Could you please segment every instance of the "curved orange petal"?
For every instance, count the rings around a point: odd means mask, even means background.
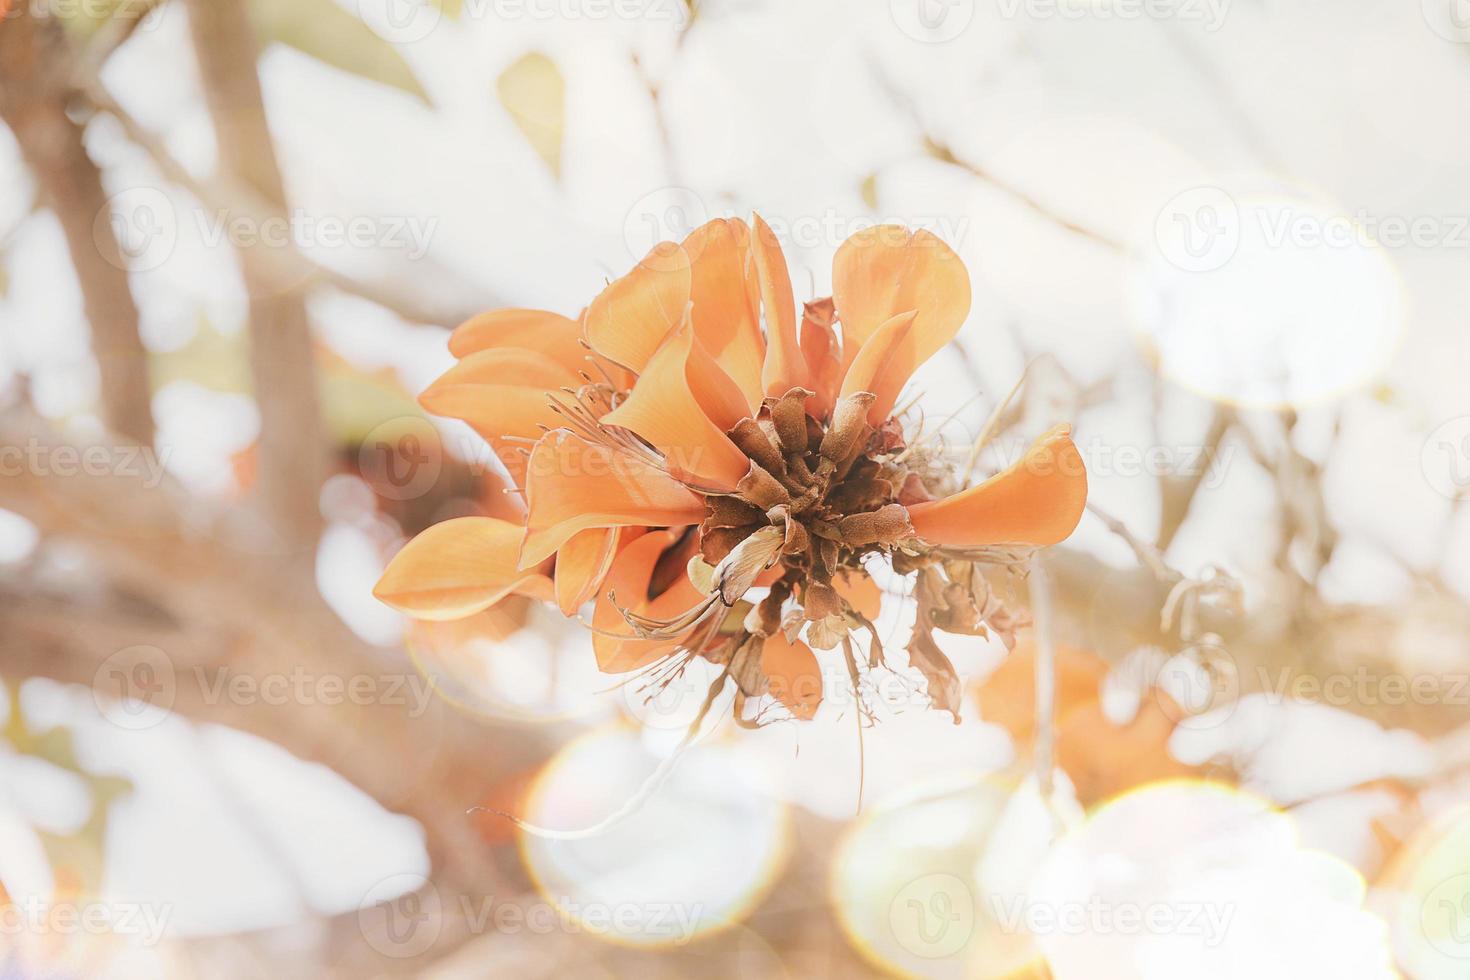
[[[742,393],[746,414],[752,414],[762,401],[761,372],[766,349],[760,331],[758,307],[754,305],[747,284],[750,262],[750,231],[741,219],[714,219],[698,228],[685,239],[682,246],[692,262],[691,298],[693,305],[691,317],[697,340]]]
[[[598,588],[609,572],[619,539],[619,528],[590,528],[574,535],[557,551],[554,570],[555,599],[563,615],[571,616],[596,594]]]
[[[629,526],[662,527],[702,523],[706,512],[703,499],[663,472],[629,453],[593,443],[567,430],[555,430],[540,438],[532,451],[526,472],[527,532],[521,555],[521,567],[534,565],[549,557],[575,534],[588,528]]]
[[[731,491],[750,470],[750,461],[711,419],[691,383],[691,364],[697,363],[693,357],[696,346],[692,330],[686,326],[678,330],[648,362],[628,398],[600,420],[605,424],[622,426],[648,441],[663,454],[671,471],[722,492]],[[706,358],[694,373],[702,390],[712,391],[718,367]]]
[[[912,330],[917,316],[916,311],[907,311],[896,315],[884,323],[863,346],[846,371],[838,397],[865,391],[874,394],[875,398],[868,410],[868,423],[875,427],[882,424],[892,410],[908,374],[894,368],[894,362],[899,359],[901,349]]]
[[[920,537],[935,544],[968,547],[1015,543],[1044,546],[1058,543],[1070,535],[1079,522],[1086,503],[1087,477],[1082,457],[1070,437],[1070,425],[1058,425],[1035,441],[1021,460],[1003,472],[978,485],[943,499],[919,504],[908,508],[913,528]]]
[[[669,332],[684,320],[691,294],[691,262],[681,247],[670,242],[662,242],[655,246],[642,261],[624,276],[608,285],[583,313],[583,334],[592,349],[617,364],[640,373]]]
[[[693,608],[706,599],[682,573],[670,587],[652,599],[647,594],[657,563],[667,549],[678,541],[679,532],[664,530],[645,534],[621,548],[597,601],[593,619],[593,626],[601,632],[593,634],[593,645],[599,669],[607,673],[620,673],[638,669],[674,651],[679,640],[621,639],[619,635],[631,635],[632,629],[624,617],[622,610],[656,618],[670,619]]]
[[[833,324],[834,312],[832,300],[827,298],[805,304],[799,341],[814,396],[808,403],[808,410],[821,419],[829,417],[836,400],[841,372],[840,352]]]
[[[553,390],[565,386],[579,386],[582,380],[573,370],[563,365],[546,353],[522,347],[500,346],[470,353],[461,359],[431,384],[428,390],[443,386],[481,384],[538,387],[544,390]]]
[[[822,700],[823,686],[820,665],[811,649],[802,641],[788,642],[783,633],[778,631],[764,640],[761,657],[761,668],[768,680],[770,693],[799,719],[808,720],[813,717]]]
[[[469,616],[490,607],[513,592],[548,601],[552,598],[552,581],[539,570],[520,571],[518,560],[525,529],[510,522],[488,517],[461,517],[432,525],[408,542],[392,559],[372,592],[379,600],[412,617],[429,620],[451,620]]]
[[[503,347],[530,349],[546,355],[575,374],[586,369],[589,352],[582,344],[580,327],[577,321],[548,311],[514,308],[486,312],[471,318],[455,329],[449,338],[449,350],[457,357],[463,358],[478,351]]]
[[[419,404],[432,414],[463,420],[499,449],[504,436],[535,440],[548,428],[559,426],[565,421],[552,408],[552,391],[581,384],[580,380],[567,368],[541,353],[519,348],[493,348],[471,353],[420,393]]]
[[[785,258],[778,239],[758,214],[753,219],[752,249],[766,325],[767,347],[762,372],[762,388],[767,396],[780,397],[794,387],[811,388],[806,365],[799,343],[792,286]]]
[[[897,225],[882,225],[855,233],[840,247],[833,261],[833,296],[842,325],[845,360],[850,364],[862,346],[893,316],[908,309],[918,311],[913,328],[890,360],[889,370],[899,377],[895,387],[900,387],[916,369],[953,339],[970,312],[971,290],[967,270],[958,255],[929,231],[910,231]]]
[[[697,402],[706,415],[722,432],[726,432],[743,419],[754,416],[740,387],[706,351],[696,335],[686,366],[686,379]]]

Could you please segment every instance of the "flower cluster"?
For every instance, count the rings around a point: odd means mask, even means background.
[[[881,225],[851,236],[834,256],[833,297],[813,299],[798,313],[782,249],[759,216],[711,221],[681,243],[661,242],[630,273],[608,285],[575,320],[545,311],[514,309],[482,314],[457,328],[449,344],[459,361],[420,396],[427,411],[467,422],[489,442],[523,493],[520,520],[468,516],[433,525],[407,544],[386,570],[374,594],[407,615],[432,621],[468,617],[516,593],[555,604],[570,617],[589,604],[597,664],[608,673],[646,672],[651,684],[668,683],[697,656],[720,665],[738,687],[736,717],[744,717],[745,700],[770,695],[797,718],[811,718],[823,695],[818,651],[842,650],[851,677],[884,661],[874,624],[882,596],[867,569],[877,561],[913,578],[919,616],[908,646],[909,662],[924,674],[933,703],[957,712],[958,681],[932,633],[1006,633],[1016,622],[989,590],[986,563],[1020,564],[1031,550],[1065,539],[1079,522],[1088,489],[1084,466],[1065,425],[1049,431],[1013,467],[973,487],[925,446],[909,444],[896,403],[913,372],[952,340],[970,312],[968,271],[955,253],[931,233]],[[854,653],[855,629],[871,638],[864,657]]]

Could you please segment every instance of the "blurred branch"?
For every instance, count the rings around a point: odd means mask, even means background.
[[[1233,425],[1234,420],[1232,411],[1216,404],[1208,431],[1203,440],[1203,451],[1200,463],[1186,476],[1160,475],[1160,523],[1157,539],[1158,552],[1166,552],[1189,516],[1196,496],[1218,453],[1225,435]]]
[[[275,529],[309,570],[321,524],[318,494],[326,476],[329,447],[324,429],[311,332],[302,295],[275,292],[270,281],[245,262],[244,277],[249,293],[250,364],[260,421],[258,498]],[[240,0],[185,0],[194,46],[215,129],[220,171],[232,174],[277,209],[285,209],[285,190],[265,115],[256,67],[259,52],[248,13]],[[239,248],[245,253],[267,247],[257,243]]]
[[[505,304],[489,296],[473,302],[459,303],[421,297],[398,286],[400,277],[384,276],[372,281],[361,280],[320,265],[293,246],[241,250],[241,260],[276,294],[304,293],[315,287],[328,286],[374,303],[414,323],[453,327],[481,310]],[[169,152],[162,139],[148,130],[106,93],[95,79],[83,93],[94,108],[116,118],[128,139],[146,152],[166,179],[184,189],[202,205],[213,211],[249,219],[254,227],[263,227],[269,221],[279,224],[285,220],[282,209],[264,200],[258,193],[223,172],[209,179],[196,178]],[[417,272],[436,274],[430,278],[447,278],[444,270],[424,268]],[[457,290],[464,293],[479,292],[465,287]]]
[[[144,446],[153,444],[153,424],[146,352],[139,335],[139,313],[129,284],[127,266],[113,228],[101,173],[86,152],[82,127],[67,115],[69,89],[64,72],[66,41],[55,19],[38,19],[22,5],[5,23],[0,35],[0,115],[12,129],[26,161],[63,230],[80,289],[100,378],[102,420],[112,431]]]
[[[975,163],[961,158],[940,138],[924,124],[914,99],[902,91],[875,59],[871,59],[872,72],[893,102],[900,107],[921,134],[924,148],[928,155],[948,165],[962,169],[1023,205],[1039,217],[1061,228],[1119,253],[1127,251],[1125,245],[1097,231],[1077,224],[1060,215],[1026,192],[1004,181]]]
[[[99,27],[76,55],[76,65],[72,72],[73,78],[83,79],[96,77],[106,60],[132,36],[146,17],[168,0],[120,0],[112,10],[110,17]]]
[[[501,782],[541,759],[541,740],[494,721],[472,716],[433,694],[421,705],[412,698],[345,698],[322,704],[232,698],[220,678],[317,677],[423,680],[405,653],[366,645],[339,621],[313,589],[293,589],[280,581],[279,558],[257,551],[259,536],[237,526],[242,512],[187,506],[180,489],[168,481],[153,486],[144,474],[83,472],[61,477],[46,467],[33,467],[0,480],[0,507],[24,515],[49,539],[67,540],[87,557],[74,582],[0,581],[0,673],[14,677],[36,676],[92,687],[107,659],[121,649],[142,644],[162,650],[173,670],[172,710],[191,720],[226,725],[276,743],[301,759],[330,767],[388,810],[414,818],[422,827],[436,882],[446,895],[492,894],[505,885],[497,856],[480,838],[468,810],[484,801]],[[36,419],[14,412],[0,418],[0,444],[34,446],[46,454],[68,445]]]
[[[1103,522],[1110,532],[1122,539],[1131,548],[1140,564],[1151,573],[1161,582],[1171,586],[1183,579],[1183,575],[1168,566],[1163,557],[1162,549],[1146,542],[1131,532],[1122,521],[1109,515],[1094,504],[1088,503],[1086,509]]]

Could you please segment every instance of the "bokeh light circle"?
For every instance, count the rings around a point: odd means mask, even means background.
[[[522,833],[521,857],[542,898],[559,911],[564,928],[619,945],[646,948],[677,946],[729,928],[745,918],[767,894],[788,859],[791,817],[786,807],[762,794],[754,777],[731,746],[709,742],[693,744],[659,786],[629,815],[593,838],[559,841]],[[612,724],[571,742],[548,763],[527,794],[525,816],[533,824],[558,829],[578,829],[595,825],[634,798],[661,760],[645,748],[639,730],[624,724]]]

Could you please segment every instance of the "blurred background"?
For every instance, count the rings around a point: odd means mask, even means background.
[[[1470,94],[1470,7],[1458,0],[335,0],[0,0],[0,975],[7,977],[616,977],[1447,978],[1470,974],[1470,360],[1470,129],[1454,122]],[[413,396],[449,364],[447,330],[474,312],[508,305],[576,312],[657,241],[754,208],[782,238],[800,300],[829,294],[831,255],[850,233],[881,220],[932,229],[966,259],[977,297],[966,328],[914,381],[926,426],[962,459],[997,406],[1021,383],[980,463],[996,472],[1051,423],[1071,420],[1091,477],[1090,513],[1017,594],[1058,639],[1049,725],[1037,719],[1035,643],[946,637],[966,686],[960,724],[929,707],[922,680],[898,658],[864,693],[880,722],[863,730],[839,686],[810,723],[714,730],[630,818],[590,840],[522,836],[497,810],[566,830],[590,825],[630,800],[694,718],[707,678],[652,701],[596,672],[587,631],[526,604],[505,603],[468,625],[412,626],[370,596],[371,585],[406,537],[447,516],[502,511],[508,482],[468,428],[421,415]],[[903,637],[900,602],[879,626]]]

